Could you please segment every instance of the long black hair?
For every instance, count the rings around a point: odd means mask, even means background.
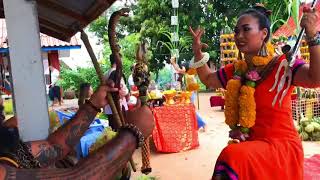
[[[18,129],[19,128],[12,128],[4,127],[1,122],[0,127],[0,156],[6,156],[11,153],[16,151],[20,140]]]
[[[255,5],[255,6],[249,9],[248,9],[241,13],[239,17],[241,17],[243,15],[250,15],[255,18],[258,19],[260,31],[261,30],[265,28],[269,31],[268,32],[266,38],[264,40],[266,43],[269,40],[271,32],[270,33],[270,29],[271,23],[269,17],[271,15],[271,11],[266,9],[266,8],[261,5]]]
[[[0,156],[6,156],[9,152],[13,152],[16,150],[19,143],[19,139],[20,139],[19,135],[18,128],[10,128],[6,127],[3,125],[5,120],[4,110],[4,106],[2,105],[0,105]]]

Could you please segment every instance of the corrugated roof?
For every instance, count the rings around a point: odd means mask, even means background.
[[[280,27],[273,35],[274,37],[278,37],[283,36],[288,37],[294,35],[295,35],[296,27],[297,27],[292,17],[290,17],[287,23]],[[300,7],[299,12],[299,16],[301,17],[303,13],[303,8],[306,6],[311,6],[311,4],[302,4]],[[320,19],[318,19],[317,23],[315,23],[317,30],[320,31]],[[316,6],[316,10],[320,12],[320,2],[318,1]]]
[[[40,32],[41,46],[42,47],[56,47],[75,46],[80,46],[80,43],[76,36],[73,36],[69,42],[62,41],[53,37],[51,37],[45,34],[41,33]],[[4,18],[0,19],[0,48],[8,48],[7,37],[7,36],[6,22]]]
[[[76,36],[73,36],[70,41],[70,42],[61,41],[61,40],[51,37],[45,34],[42,34],[41,32],[40,36],[41,42],[41,46],[44,47],[49,47],[66,46],[80,46],[80,42],[79,44],[77,37],[76,39]]]
[[[113,4],[117,0],[36,0],[37,4],[38,13],[40,30],[43,33],[56,38],[64,41],[68,41],[80,30],[84,28],[91,22],[94,20]],[[3,0],[0,0],[0,18],[4,18]]]

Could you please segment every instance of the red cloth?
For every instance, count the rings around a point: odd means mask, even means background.
[[[194,105],[175,105],[156,107],[153,110],[155,121],[155,128],[153,132],[153,139],[156,147],[159,152],[170,152],[168,153],[178,152],[195,148],[199,146],[198,137],[198,129],[197,125],[195,109]]]
[[[233,170],[227,173],[233,174],[234,179],[246,180],[244,179],[275,180],[291,179],[298,180],[303,179],[303,151],[301,141],[296,130],[295,130],[292,118],[291,105],[291,94],[294,87],[292,85],[290,88],[282,103],[282,107],[279,106],[279,102],[272,108],[272,102],[275,96],[276,92],[268,92],[275,80],[275,75],[280,63],[284,58],[282,57],[276,65],[270,75],[259,85],[255,88],[256,112],[256,121],[250,133],[251,139],[248,141],[237,144],[233,144],[229,145],[223,150],[218,158],[215,170],[217,174],[219,169],[223,169],[223,166],[227,166]],[[229,68],[225,67],[226,74],[229,74],[234,71],[232,67],[229,66]],[[281,71],[280,77],[282,76],[283,70]]]
[[[49,65],[53,67],[59,71],[60,73],[60,67],[59,56],[58,51],[52,51],[48,53],[48,55]]]
[[[320,154],[316,155],[315,155],[309,158],[305,159],[304,164],[304,180],[316,180],[320,179]]]
[[[220,106],[222,106],[222,108],[225,104],[225,100],[220,96],[211,96],[210,99],[210,103],[211,107]]]

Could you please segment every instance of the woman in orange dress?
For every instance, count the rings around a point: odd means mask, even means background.
[[[233,180],[240,179],[264,179],[268,180],[273,179],[303,179],[303,150],[300,138],[294,127],[291,109],[291,98],[290,94],[295,86],[311,87],[320,87],[320,34],[316,30],[314,24],[319,17],[318,13],[313,11],[309,8],[304,9],[304,15],[301,22],[301,26],[306,28],[306,38],[309,45],[310,57],[310,64],[306,64],[300,60],[296,61],[289,74],[292,79],[290,84],[286,81],[283,89],[279,91],[278,96],[274,102],[277,92],[277,85],[274,91],[270,92],[277,77],[281,78],[285,74],[284,70],[277,72],[279,66],[286,62],[286,58],[285,54],[279,57],[273,56],[273,51],[269,44],[270,32],[270,22],[268,18],[269,12],[263,6],[256,6],[242,13],[239,17],[235,30],[235,41],[238,48],[244,55],[244,59],[240,59],[234,63],[226,66],[216,72],[212,72],[206,64],[208,57],[202,52],[202,48],[208,46],[200,41],[204,30],[198,28],[194,31],[190,28],[194,40],[193,45],[193,49],[195,56],[194,68],[196,68],[201,81],[209,87],[214,88],[218,88],[222,87],[227,89],[226,96],[226,107],[225,112],[226,118],[226,122],[231,128],[229,135],[231,139],[228,146],[223,149],[217,160],[212,179],[229,179]],[[287,94],[283,91],[288,85]]]

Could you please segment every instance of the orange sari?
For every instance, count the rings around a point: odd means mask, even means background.
[[[250,179],[269,180],[291,179],[298,180],[303,179],[303,150],[301,141],[293,123],[291,107],[291,96],[294,86],[291,87],[283,101],[281,108],[278,103],[272,108],[272,100],[277,92],[268,92],[274,82],[276,72],[280,64],[284,59],[283,55],[278,61],[273,70],[263,82],[257,86],[255,91],[256,109],[256,122],[250,133],[250,140],[236,144],[231,144],[224,148],[218,158],[213,175],[223,175],[228,177],[233,180],[239,179],[242,180]],[[227,81],[232,78],[234,70],[233,64],[229,64],[217,72],[221,84],[225,86]],[[296,70],[304,64],[302,61],[297,61],[293,69],[293,78]],[[284,73],[281,72],[280,77]]]

